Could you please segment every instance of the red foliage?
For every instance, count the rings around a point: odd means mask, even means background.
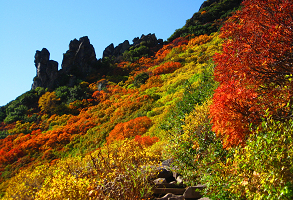
[[[171,62],[166,62],[161,65],[158,67],[154,69],[153,74],[156,75],[171,73],[178,69],[182,67],[181,63],[177,62],[169,61]]]
[[[187,37],[180,37],[175,39],[170,43],[166,45],[165,45],[156,53],[154,63],[158,64],[163,61],[165,57],[169,54],[174,47],[178,47],[183,45],[187,45],[189,41],[189,36],[185,36]]]
[[[146,147],[150,146],[159,141],[159,137],[158,139],[155,135],[154,137],[146,136],[136,135],[134,139],[137,142],[143,146]]]
[[[145,117],[140,117],[136,118],[124,123],[120,123],[116,125],[114,129],[110,132],[108,137],[107,138],[107,142],[110,143],[114,141],[115,140],[122,140],[126,138],[134,137],[137,135],[141,135],[145,133],[152,124],[152,122],[148,117],[144,116]]]
[[[216,55],[214,59],[217,65],[215,71],[215,78],[220,84],[213,98],[214,105],[211,106],[211,114],[213,126],[213,130],[218,134],[223,135],[226,139],[225,143],[227,147],[241,143],[249,132],[247,128],[251,125],[258,126],[262,117],[264,117],[265,110],[269,110],[274,119],[280,120],[284,120],[291,115],[290,110],[286,105],[292,106],[292,99],[293,83],[292,78],[293,70],[292,66],[293,60],[293,53],[292,49],[293,39],[293,2],[290,0],[246,0],[243,2],[244,8],[240,11],[236,12],[227,22],[223,27],[221,36],[227,39],[223,46],[223,52]]]

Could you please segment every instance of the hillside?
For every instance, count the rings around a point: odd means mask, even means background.
[[[154,199],[154,177],[159,173],[157,168],[164,160],[171,159],[173,169],[184,177],[184,187],[200,184],[207,185],[202,193],[212,199],[289,199],[293,196],[292,167],[293,160],[292,135],[292,39],[293,3],[288,0],[283,1],[275,0],[244,0],[242,5],[240,0],[210,0],[203,3],[199,11],[186,21],[186,25],[176,30],[166,42],[156,38],[155,34],[144,35],[133,39],[132,43],[126,40],[116,47],[112,44],[105,48],[103,58],[97,60],[94,48],[86,36],[70,41],[68,51],[63,55],[62,68],[58,70],[56,62],[50,59],[50,53],[46,48],[36,51],[35,64],[37,71],[31,90],[21,95],[0,109],[0,199]]]

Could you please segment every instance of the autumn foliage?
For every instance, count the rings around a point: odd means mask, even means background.
[[[226,38],[222,53],[216,54],[214,59],[217,65],[215,72],[215,78],[220,84],[214,95],[214,103],[211,107],[213,130],[217,133],[225,138],[225,146],[235,145],[244,142],[245,138],[249,133],[249,124],[258,125],[264,116],[264,111],[268,110],[275,120],[285,120],[291,115],[292,95],[292,68],[293,54],[292,50],[293,36],[292,27],[293,29],[293,3],[289,0],[247,0],[243,2],[244,7],[241,11],[237,11],[226,23],[222,29],[221,37]]]
[[[180,68],[182,67],[181,63],[177,62],[167,62],[163,64],[156,68],[155,68],[154,72],[153,70],[154,75],[166,74],[174,72],[175,70]]]
[[[149,53],[137,54],[134,47],[122,56],[109,58],[102,58],[96,66],[99,73],[92,72],[90,82],[81,82],[73,87],[61,86],[55,89],[38,88],[18,98],[0,109],[0,198],[34,199],[113,199],[122,196],[126,199],[152,199],[153,174],[163,159],[173,158],[176,170],[184,177],[184,182],[187,186],[201,183],[208,184],[206,196],[212,199],[252,199],[256,196],[268,196],[276,192],[279,199],[293,196],[292,178],[292,105],[293,77],[292,73],[293,19],[293,3],[288,0],[245,0],[241,9],[233,14],[225,24],[220,32],[209,33],[221,24],[233,9],[237,9],[241,0],[224,0],[203,8],[177,33],[186,37],[178,37],[149,48]],[[212,23],[198,25],[192,20],[199,16],[204,20],[212,14],[223,16]],[[228,7],[229,11],[220,9]]]
[[[152,124],[152,122],[148,117],[144,116],[145,117],[139,117],[124,123],[120,123],[116,125],[114,129],[109,133],[109,137],[107,138],[107,142],[109,143],[115,140],[122,140],[126,138],[135,137],[135,136],[144,134]],[[142,140],[143,139],[139,140],[142,141]]]

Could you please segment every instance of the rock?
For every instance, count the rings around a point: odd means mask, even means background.
[[[158,178],[153,181],[155,185],[157,185],[166,184],[167,182],[165,178]]]
[[[118,46],[114,47],[113,43],[106,47],[103,53],[103,58],[108,57],[114,56],[117,57],[122,56],[123,53],[131,47],[139,47],[142,43],[143,41],[143,44],[149,47],[153,47],[159,45],[163,45],[163,40],[161,39],[157,39],[155,35],[156,34],[150,34],[146,35],[142,34],[143,35],[139,38],[140,37],[136,37],[132,40],[133,44],[130,44],[128,40],[125,40],[122,44],[121,42]]]
[[[84,79],[88,76],[95,71],[95,65],[96,67],[98,60],[97,62],[95,51],[93,46],[90,42],[87,36],[83,36],[79,40],[75,39],[70,42],[69,46],[69,50],[64,54],[63,55],[62,67],[61,71],[63,74],[76,76],[77,78]]]
[[[113,55],[114,51],[115,47],[114,49],[114,44],[112,43],[108,46],[107,46],[103,52],[103,57],[108,57],[112,55]]]
[[[109,82],[105,79],[100,80],[97,84],[97,87],[98,91],[102,91],[103,90],[107,87],[108,83]]]
[[[195,190],[201,189],[200,190],[206,187],[207,186],[202,185],[198,185],[196,186],[192,186],[187,188],[183,195],[185,198],[186,199],[198,199],[202,197],[202,195],[200,194],[201,193]]]
[[[99,67],[99,62],[96,58],[94,47],[91,45],[89,40],[87,36],[83,36],[79,40],[75,39],[69,43],[69,50],[63,55],[62,68],[58,72],[58,62],[49,59],[50,55],[49,51],[45,47],[40,51],[36,51],[35,58],[34,62],[37,70],[37,74],[33,80],[32,89],[39,87],[54,89],[59,86],[65,85],[70,86],[74,86],[77,79],[86,80],[88,76],[96,73],[100,70]]]
[[[95,193],[95,190],[91,190],[88,195],[89,197],[93,197]]]
[[[35,61],[36,71],[36,75],[33,81],[32,88],[33,89],[37,88],[38,87],[43,87],[51,89],[55,87],[55,82],[58,76],[58,62],[51,60],[49,60],[50,56],[50,55],[49,51],[45,48],[44,48],[40,51],[36,50],[35,58],[34,63]]]
[[[165,178],[168,183],[174,181],[175,181],[177,180],[173,177],[173,173],[171,171],[164,168],[161,168],[159,171],[158,175],[156,176],[159,178]]]
[[[173,164],[174,159],[172,158],[169,159],[162,162],[162,165],[165,169],[167,167],[171,167],[172,162]]]
[[[182,185],[183,185],[183,177],[181,176],[177,176],[176,178],[177,184]]]
[[[156,198],[156,200],[184,200],[184,197],[181,195],[176,195],[169,193],[164,196],[160,198]]]

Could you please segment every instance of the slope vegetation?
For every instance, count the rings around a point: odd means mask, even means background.
[[[75,86],[71,87],[65,85],[52,89],[38,87],[20,96],[15,100],[0,108],[0,186],[2,199],[122,199],[152,199],[152,180],[156,173],[155,167],[166,159],[172,158],[179,173],[183,175],[187,185],[206,184],[205,194],[212,199],[290,199],[293,195],[292,173],[293,169],[292,126],[292,29],[293,3],[289,0],[245,0],[241,9],[234,13],[226,22],[224,18],[231,15],[231,11],[239,9],[240,0],[206,1],[199,12],[195,13],[183,28],[178,30],[159,48],[144,50],[143,44],[123,53],[118,57],[105,57],[99,61],[104,69],[112,69],[103,75],[93,75],[90,80],[79,80]],[[206,25],[217,27],[212,29],[206,29]],[[219,33],[217,28],[224,23],[223,27]]]

